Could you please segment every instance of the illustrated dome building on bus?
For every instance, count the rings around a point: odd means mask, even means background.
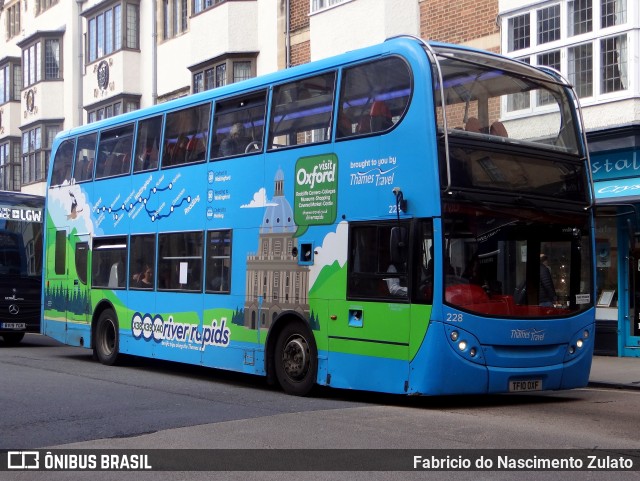
[[[246,292],[244,325],[253,329],[268,328],[281,311],[296,311],[307,319],[309,314],[308,294],[309,272],[308,267],[299,265],[297,257],[293,255],[294,247],[297,251],[297,239],[293,238],[296,228],[293,218],[293,210],[284,195],[284,172],[278,168],[274,178],[274,195],[265,212],[259,234],[259,251],[255,254],[247,256]],[[258,300],[262,295],[262,306]]]

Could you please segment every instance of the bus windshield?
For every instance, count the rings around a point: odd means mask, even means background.
[[[511,61],[485,54],[442,47],[436,47],[436,52],[442,75],[442,90],[439,81],[434,81],[434,91],[438,106],[445,105],[447,127],[449,134],[473,137],[492,135],[494,142],[500,138],[511,143],[529,144],[566,153],[579,155],[581,151],[576,129],[574,115],[566,88],[560,81],[554,82],[552,78],[522,62]],[[443,111],[439,106],[437,110],[438,127],[441,132],[444,128]]]
[[[448,215],[444,226],[445,248],[445,301],[451,305],[479,314],[521,318],[555,317],[580,312],[591,307],[591,274],[588,214],[554,212],[553,214],[541,210],[448,203],[443,206]]]
[[[4,278],[11,277],[30,277],[39,280],[41,276],[42,264],[42,231],[41,210],[20,206],[13,206],[9,207],[0,207],[0,273]]]

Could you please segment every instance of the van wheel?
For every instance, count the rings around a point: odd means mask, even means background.
[[[314,385],[316,380],[318,363],[317,356],[317,350],[313,335],[301,322],[287,324],[279,335],[275,347],[275,373],[279,383],[286,393],[301,396],[308,394]]]
[[[8,346],[15,346],[19,344],[21,342],[25,335],[25,333],[21,332],[17,333],[6,333],[2,334],[3,340],[4,338],[4,343]]]
[[[101,363],[107,365],[115,365],[119,356],[119,335],[117,318],[113,310],[107,309],[101,313],[97,322],[94,333],[94,354]]]

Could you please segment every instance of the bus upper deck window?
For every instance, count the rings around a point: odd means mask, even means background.
[[[143,120],[138,123],[137,130],[134,167],[134,173],[144,171],[153,170],[157,169],[159,157],[159,153],[161,142],[161,135],[163,120],[162,115]]]
[[[335,85],[335,72],[330,72],[278,86],[274,89],[270,128],[269,149],[273,149],[328,141],[332,116]]]
[[[129,124],[113,129],[101,132],[98,148],[98,155],[95,175],[96,179],[124,174],[128,174],[130,171],[133,142],[133,124]]]
[[[65,181],[69,182],[71,178],[71,173],[75,144],[75,140],[67,140],[60,145],[56,153],[53,166],[53,170],[51,180],[51,186],[62,185]]]
[[[81,182],[91,180],[93,174],[95,158],[96,144],[97,135],[95,133],[80,137],[79,136],[76,152],[76,157],[74,171],[74,178],[76,182]]]
[[[180,110],[167,114],[164,136],[162,159],[162,167],[167,167],[186,164],[205,160],[208,138],[211,104],[205,104]]]
[[[338,117],[336,137],[341,138],[389,130],[400,120],[407,108],[411,92],[411,74],[407,64],[401,58],[393,57],[345,69],[343,74],[342,87]]]
[[[215,159],[237,155],[242,155],[262,152],[266,110],[266,91],[260,91],[227,100],[217,102],[215,107],[213,143],[211,157]]]

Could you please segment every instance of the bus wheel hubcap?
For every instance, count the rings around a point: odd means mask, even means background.
[[[303,338],[295,337],[288,340],[283,350],[282,360],[284,369],[288,377],[295,380],[301,379],[305,374],[308,368],[309,361],[307,344]]]
[[[112,323],[108,322],[104,328],[102,340],[102,346],[104,354],[111,354],[115,346],[115,329]]]

